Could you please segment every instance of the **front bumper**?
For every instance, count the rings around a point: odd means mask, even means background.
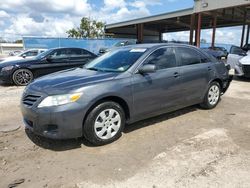
[[[0,69],[0,80],[4,82],[5,83],[12,83],[12,75],[11,77],[12,73],[9,71],[1,71]]]
[[[234,68],[235,72],[236,77],[237,76],[250,78],[250,65],[244,65],[238,66],[240,65],[235,65],[235,70]]]
[[[83,104],[76,103],[72,103],[60,106],[52,107],[41,108],[37,108],[37,104],[43,99],[39,99],[36,103],[31,106],[25,104],[21,101],[21,109],[24,123],[26,128],[30,130],[35,134],[45,137],[53,139],[64,139],[77,138],[82,136],[82,130],[84,117],[86,112]]]
[[[223,94],[227,91],[229,87],[231,82],[233,79],[233,75],[229,75],[227,79],[223,80],[222,93]]]

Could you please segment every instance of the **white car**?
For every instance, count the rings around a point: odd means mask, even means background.
[[[235,75],[239,77],[246,77],[250,78],[250,51],[247,52],[242,49],[241,48],[236,46],[232,46],[230,50],[230,52],[228,56],[227,63],[230,64],[231,68],[233,68],[235,72]]]
[[[39,54],[44,52],[45,51],[47,50],[45,49],[31,49],[27,50],[15,56],[11,56],[4,58],[0,60],[2,62],[0,63],[16,60],[20,60],[26,58],[31,58],[35,57]]]

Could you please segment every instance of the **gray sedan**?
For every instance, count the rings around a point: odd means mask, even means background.
[[[95,145],[101,145],[109,143],[119,138],[126,123],[130,123],[179,109],[196,104],[200,104],[203,108],[210,109],[214,108],[218,103],[222,94],[226,92],[232,78],[228,73],[228,67],[211,56],[195,47],[186,45],[174,44],[146,44],[142,45],[135,45],[115,49],[109,52],[87,64],[84,68],[79,68],[63,71],[45,76],[28,85],[25,90],[22,97],[21,107],[25,126],[36,134],[53,139],[63,139],[80,137],[84,136],[88,140]]]

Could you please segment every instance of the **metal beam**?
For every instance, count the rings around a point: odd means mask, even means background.
[[[242,32],[241,41],[241,45],[239,46],[243,47],[245,34],[245,30],[246,20],[247,13],[245,9],[245,11],[243,21]]]
[[[137,39],[138,43],[142,43],[143,42],[144,30],[144,25],[142,24],[137,24]]]
[[[250,43],[249,42],[249,35],[250,29],[250,25],[247,26],[246,40],[246,44]]]
[[[216,13],[213,19],[213,23],[212,36],[212,42],[211,45],[213,49],[215,45],[215,37],[216,33],[217,19],[217,15]]]
[[[196,38],[196,46],[199,47],[200,47],[200,43],[201,29],[202,16],[201,13],[198,13],[198,19],[197,28],[196,33],[197,31]]]
[[[194,33],[195,21],[195,14],[193,14],[191,15],[190,26],[190,31],[189,44],[192,45],[193,45],[193,37]]]

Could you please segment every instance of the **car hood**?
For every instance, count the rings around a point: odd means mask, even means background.
[[[88,85],[101,82],[104,81],[112,80],[114,77],[118,75],[118,73],[105,72],[101,72],[89,70],[81,68],[77,68],[73,69],[70,69],[51,74],[37,79],[29,85],[28,84],[27,89],[29,89],[32,91],[45,93],[49,95],[62,94],[67,93],[71,91],[76,90]]]
[[[6,60],[0,61],[0,67],[4,67],[14,65],[18,65],[20,64],[34,62],[35,60],[35,58],[23,58],[19,59],[11,60]]]
[[[239,60],[242,65],[250,65],[250,54],[244,57]]]

